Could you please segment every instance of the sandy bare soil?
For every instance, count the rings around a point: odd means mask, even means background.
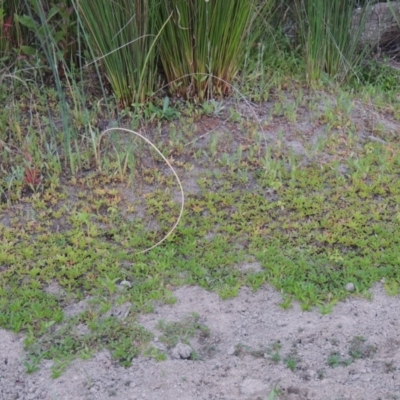
[[[214,294],[197,287],[184,287],[176,290],[177,303],[173,305],[160,305],[153,313],[142,316],[139,322],[155,334],[153,345],[161,350],[165,349],[156,326],[159,320],[178,322],[195,311],[200,317],[200,321],[210,329],[210,336],[200,335],[189,340],[198,357],[196,361],[174,358],[174,348],[168,352],[168,360],[159,362],[145,357],[136,358],[130,368],[124,368],[114,363],[107,352],[98,353],[89,361],[75,360],[58,379],[51,379],[51,361],[45,361],[38,372],[28,375],[23,364],[23,337],[0,329],[0,400],[103,400],[107,399],[124,400],[209,400],[308,399],[312,400],[331,399],[383,400],[400,399],[400,298],[387,296],[380,284],[372,290],[372,300],[353,297],[336,305],[332,313],[323,316],[318,309],[304,313],[297,304],[285,311],[279,304],[282,300],[280,293],[267,286],[256,292],[243,288],[237,298],[224,301]]]

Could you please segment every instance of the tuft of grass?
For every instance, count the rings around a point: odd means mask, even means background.
[[[191,314],[193,315],[188,316],[181,321],[177,322],[166,322],[161,319],[157,325],[157,329],[161,331],[162,335],[160,339],[169,349],[174,347],[180,342],[184,343],[189,344],[189,339],[196,334],[200,334],[204,337],[208,337],[210,334],[209,328],[199,322],[201,317],[195,313]]]
[[[280,351],[282,346],[281,347],[281,343],[279,341],[275,341],[271,346],[267,348],[266,354],[268,354],[271,360],[275,363],[279,363],[279,362],[281,359]]]
[[[268,400],[273,400],[279,398],[279,395],[280,397],[282,391],[279,387],[277,383],[272,390],[270,392],[268,398]]]
[[[294,371],[296,369],[297,365],[297,360],[294,358],[290,356],[287,356],[284,361],[286,366],[292,371]]]
[[[366,343],[366,338],[365,338],[361,336],[355,336],[352,340],[350,344],[349,351],[349,355],[354,359],[358,359],[371,358],[375,354],[377,350],[376,346],[369,344]]]
[[[244,59],[247,46],[252,46],[266,27],[271,8],[273,2],[269,0],[256,1],[250,0],[245,2],[237,0],[233,0],[228,3],[207,1],[173,0],[169,2],[160,2],[157,25],[159,30],[163,27],[160,37],[160,57],[170,90],[177,92],[182,96],[189,98],[196,96],[201,99],[211,97],[216,94],[223,95],[228,94],[231,90],[230,86],[238,72]],[[162,25],[168,20],[164,28]]]
[[[332,367],[333,368],[339,366],[341,362],[341,358],[339,353],[333,352],[333,354],[332,352],[328,358],[327,363],[330,367]]]
[[[167,355],[163,352],[156,348],[152,346],[151,346],[144,351],[143,355],[151,358],[157,361],[164,361],[167,359]]]
[[[299,31],[299,39],[306,65],[307,80],[311,83],[315,83],[321,80],[324,73],[340,82],[345,82],[351,77],[358,74],[360,66],[368,49],[359,49],[358,44],[369,8],[369,2],[366,3],[360,12],[358,24],[354,28],[353,19],[356,1],[333,1],[327,2],[323,0],[294,0],[294,11]]]
[[[141,0],[116,2],[104,1],[94,3],[88,0],[77,1],[76,8],[80,17],[79,22],[83,24],[88,33],[88,39],[96,57],[92,62],[100,61],[104,68],[108,79],[119,104],[123,108],[142,103],[152,94],[155,88],[156,74],[156,63],[155,46],[157,37],[154,24],[155,18],[154,14],[158,12],[156,2],[151,0]]]

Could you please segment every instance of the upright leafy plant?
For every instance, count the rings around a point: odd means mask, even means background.
[[[117,1],[99,0],[95,2],[91,0],[78,0],[77,4],[80,18],[89,34],[89,41],[96,55],[104,67],[108,79],[119,104],[123,107],[130,106],[134,103],[143,102],[149,94],[153,92],[156,74],[155,51],[155,44],[156,38],[153,21],[155,9],[155,0],[121,0]]]
[[[366,50],[358,47],[359,38],[363,30],[366,12],[368,4],[364,5],[363,12],[356,26],[353,26],[353,16],[356,5],[356,0],[294,0],[294,8],[297,21],[300,42],[307,67],[307,77],[310,82],[317,82],[325,72],[331,77],[342,82],[346,80],[357,72]]]
[[[197,96],[201,99],[215,93],[223,95],[228,93],[230,89],[230,84],[238,72],[246,53],[246,47],[254,43],[261,33],[267,16],[274,1],[270,0],[231,0],[227,1],[219,0],[172,0],[168,1],[160,1],[157,16],[157,26],[159,30],[168,19],[168,22],[160,34],[160,56],[167,80],[172,90],[177,91],[184,97],[189,97]]]
[[[0,0],[0,66],[6,61],[10,55],[13,48],[19,48],[22,42],[22,36],[21,29],[19,25],[16,21],[14,15],[16,15],[21,11],[22,7],[22,0]]]
[[[15,21],[25,29],[29,35],[24,34],[32,40],[20,47],[21,52],[26,55],[38,57],[45,63],[46,67],[52,68],[52,64],[56,61],[61,70],[63,61],[74,62],[78,61],[77,37],[76,22],[74,10],[71,4],[70,0],[24,0],[24,13],[20,15],[15,15]]]

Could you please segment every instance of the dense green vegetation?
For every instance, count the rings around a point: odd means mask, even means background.
[[[152,0],[88,1],[0,1],[0,208],[0,327],[26,333],[27,369],[32,372],[43,358],[55,359],[54,376],[59,375],[68,361],[75,356],[87,357],[105,345],[122,365],[128,365],[140,351],[161,360],[163,356],[147,346],[152,335],[137,324],[137,314],[152,310],[156,301],[173,302],[173,288],[190,283],[218,292],[223,298],[235,296],[244,284],[256,289],[267,282],[282,291],[284,309],[297,299],[305,310],[317,306],[324,312],[351,293],[365,295],[374,283],[382,281],[390,294],[399,294],[400,149],[397,131],[400,117],[398,71],[368,58],[372,49],[359,49],[356,42],[362,28],[350,30],[353,1],[295,0],[285,2],[272,0],[224,1]],[[128,305],[128,312],[122,320],[114,311]],[[187,333],[203,328],[193,323]],[[287,34],[296,26],[296,34]]]

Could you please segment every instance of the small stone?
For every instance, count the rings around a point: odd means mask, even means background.
[[[132,286],[130,282],[126,280],[124,280],[120,282],[120,286],[122,287],[131,288],[131,286]]]
[[[230,355],[234,355],[236,350],[235,346],[230,346],[227,351],[227,354]]]
[[[353,292],[355,289],[355,285],[351,282],[350,282],[346,284],[345,289],[345,290],[349,292]]]
[[[189,359],[191,356],[192,352],[192,348],[188,345],[182,343],[178,343],[175,347],[171,352],[172,357],[176,358],[177,359]]]
[[[312,379],[316,377],[317,377],[317,372],[312,370],[309,370],[308,375],[309,373],[310,378]]]

